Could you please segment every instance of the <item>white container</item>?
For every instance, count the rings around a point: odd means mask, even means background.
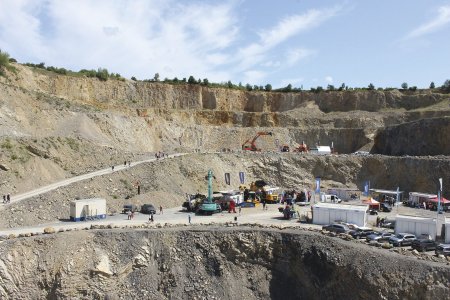
[[[431,237],[434,241],[436,238],[436,219],[432,218],[428,218],[412,216],[397,215],[396,218],[395,229],[395,233],[408,233],[415,234],[418,238],[422,235],[426,235]]]
[[[323,225],[327,225],[336,222],[344,222],[354,224],[361,227],[367,225],[367,221],[368,215],[367,213],[368,209],[368,205],[348,205],[329,203],[319,203],[313,206],[313,224]]]
[[[90,219],[102,219],[106,218],[106,200],[102,198],[94,198],[90,199],[84,199],[71,201],[70,206],[70,220],[75,221],[82,221]]]

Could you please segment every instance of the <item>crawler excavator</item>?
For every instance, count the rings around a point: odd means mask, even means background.
[[[255,142],[260,136],[264,135],[268,135],[272,136],[272,132],[259,132],[251,139],[249,139],[242,144],[242,148],[243,150],[256,151],[261,151],[261,149],[257,148],[255,144]]]
[[[294,152],[305,152],[305,153],[309,152],[308,146],[303,142],[305,141],[302,141],[302,142],[299,146],[294,149]]]

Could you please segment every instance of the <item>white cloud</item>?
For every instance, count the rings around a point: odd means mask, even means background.
[[[308,49],[299,48],[295,49],[291,49],[287,52],[286,57],[286,61],[289,66],[291,66],[295,64],[299,61],[314,54],[315,52]]]
[[[450,5],[446,5],[448,6],[443,6],[439,8],[437,12],[437,16],[427,23],[423,24],[415,29],[413,30],[405,36],[405,40],[406,39],[416,38],[436,31],[440,29],[450,22]]]
[[[276,25],[272,28],[268,30],[264,30],[259,33],[259,42],[251,44],[238,50],[237,60],[240,60],[240,67],[244,70],[262,62],[267,59],[267,53],[276,46],[301,32],[306,31],[318,26],[338,13],[341,8],[336,8],[320,10],[313,9],[308,11],[304,14],[290,16],[283,19]]]
[[[327,76],[326,75],[325,80],[328,84],[332,84],[333,82],[333,77],[329,76]]]
[[[0,45],[8,45],[7,51],[14,57],[27,61],[36,62],[44,61],[48,65],[53,65],[72,69],[105,67],[112,71],[130,77],[134,75],[141,79],[153,77],[154,73],[159,72],[162,77],[186,77],[190,75],[202,78],[211,74],[226,78],[210,78],[216,80],[227,79],[231,77],[223,71],[216,71],[216,66],[223,64],[227,61],[226,48],[235,41],[238,33],[237,21],[234,16],[235,2],[227,2],[215,5],[201,2],[190,3],[167,0],[123,0],[113,1],[101,0],[95,1],[89,0],[67,1],[2,0],[2,9],[0,9]]]
[[[251,70],[244,72],[244,81],[245,83],[256,84],[262,82],[262,81],[266,76],[266,72],[255,70]]]

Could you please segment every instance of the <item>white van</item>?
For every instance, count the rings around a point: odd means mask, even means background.
[[[321,197],[321,202],[326,202],[337,203],[341,203],[342,201],[338,196],[334,195],[326,194],[322,194]]]

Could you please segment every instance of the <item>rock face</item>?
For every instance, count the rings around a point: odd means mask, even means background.
[[[120,296],[121,299],[330,299],[450,299],[450,290],[447,284],[450,273],[449,267],[418,260],[367,246],[322,236],[316,233],[300,231],[282,231],[215,228],[204,230],[200,228],[191,230],[172,229],[134,231],[118,230],[62,233],[55,236],[44,236],[6,241],[0,245],[0,294],[2,299],[55,299],[66,298],[89,299],[102,299]]]
[[[407,110],[429,106],[448,98],[447,96],[429,91],[412,92],[395,90],[389,91],[339,91],[315,93],[310,92],[294,93],[287,93],[254,91],[250,92],[221,88],[209,88],[204,86],[183,84],[177,85],[170,85],[157,82],[145,82],[109,80],[105,82],[85,77],[66,76],[48,72],[34,72],[30,69],[19,65],[15,65],[20,71],[15,77],[15,84],[27,90],[35,91],[65,99],[70,99],[87,103],[92,102],[127,105],[131,107],[142,108],[197,110],[242,111],[249,112],[282,112],[302,107],[309,102],[314,102],[324,112],[341,111],[345,112],[357,110],[368,111],[377,111],[388,108],[403,108]]]
[[[397,156],[404,155],[418,156],[423,155],[450,155],[450,116],[446,117],[425,119],[413,122],[405,123],[394,126],[388,127],[381,131],[376,137],[374,141],[374,145],[371,151],[374,153]]]

